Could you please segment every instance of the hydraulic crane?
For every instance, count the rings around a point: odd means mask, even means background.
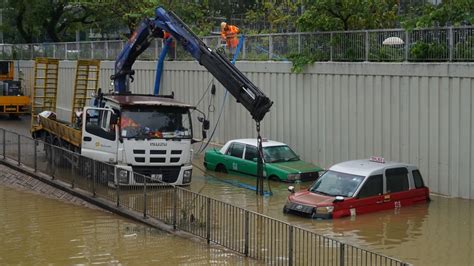
[[[118,57],[115,66],[115,74],[110,77],[114,82],[114,89],[116,94],[130,94],[129,84],[133,81],[134,70],[132,70],[132,66],[137,58],[150,44],[153,38],[157,37],[162,38],[165,31],[171,34],[175,39],[179,43],[225,87],[250,113],[252,117],[257,123],[261,121],[269,110],[273,102],[257,87],[240,72],[234,65],[230,63],[225,54],[221,50],[214,51],[211,49],[194,34],[185,23],[180,20],[173,12],[169,12],[159,6],[155,11],[155,18],[143,20]]]

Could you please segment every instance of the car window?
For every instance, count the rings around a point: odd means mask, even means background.
[[[396,192],[405,191],[409,189],[408,176],[408,171],[405,167],[401,167],[399,168],[387,169],[385,174],[386,174],[387,189],[387,193],[392,193]]]
[[[244,144],[238,143],[233,143],[226,154],[234,157],[241,158],[242,158],[244,150]]]
[[[419,170],[413,170],[412,172],[414,180],[415,186],[417,188],[421,188],[425,187],[424,184],[421,174]]]
[[[381,174],[379,175],[370,176],[364,184],[358,194],[359,198],[371,197],[372,196],[382,195],[383,193],[383,177]]]
[[[257,158],[257,148],[253,146],[249,145],[246,145],[245,154],[245,160],[255,161],[253,160]]]

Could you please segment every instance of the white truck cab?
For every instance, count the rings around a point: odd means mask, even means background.
[[[191,105],[179,102],[171,98],[147,95],[133,95],[105,95],[101,101],[100,107],[86,107],[83,114],[81,154],[89,158],[118,165],[119,171],[115,181],[122,186],[142,185],[145,181],[141,175],[130,175],[131,172],[142,174],[148,177],[145,183],[150,184],[164,182],[175,185],[187,185],[191,183],[192,173],[192,153],[193,133],[191,111],[196,108]]]

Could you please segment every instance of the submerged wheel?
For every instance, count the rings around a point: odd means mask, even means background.
[[[227,173],[227,171],[226,167],[222,164],[218,164],[216,167],[216,172]]]

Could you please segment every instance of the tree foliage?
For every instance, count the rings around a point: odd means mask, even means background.
[[[251,23],[260,24],[269,32],[279,32],[290,29],[295,31],[296,21],[298,17],[296,15],[302,6],[300,2],[295,2],[286,0],[276,0],[272,1],[263,1],[255,4],[255,9],[249,9],[246,14],[246,20]]]
[[[401,17],[401,21],[402,26],[409,29],[423,27],[446,26],[457,26],[469,24],[470,25],[474,24],[474,0],[444,0],[441,4],[437,5],[427,4],[419,6],[412,6],[405,15]]]
[[[383,28],[391,28],[395,26],[397,21],[397,0],[320,0],[316,1],[309,1],[306,5],[306,9],[302,16],[298,18],[298,26],[303,31],[349,30]]]

